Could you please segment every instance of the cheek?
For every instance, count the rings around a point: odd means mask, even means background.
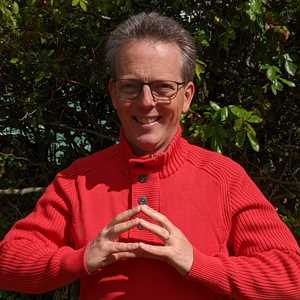
[[[128,116],[129,118],[130,114],[131,107],[130,103],[117,103],[115,106],[115,108],[120,118],[122,116],[123,118]]]
[[[177,105],[173,107],[168,109],[164,109],[164,110],[160,112],[160,115],[162,116],[161,123],[166,127],[164,128],[168,128],[168,130],[171,128],[176,127],[179,122],[180,118],[180,109]]]
[[[181,114],[182,110],[182,106],[181,103],[175,103],[170,105],[173,105],[170,107],[166,113],[168,115],[169,119],[172,123],[177,122],[179,121]]]

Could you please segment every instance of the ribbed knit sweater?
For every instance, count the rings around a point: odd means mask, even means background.
[[[239,165],[219,154],[188,144],[178,132],[166,152],[154,156],[135,157],[123,136],[120,143],[76,162],[56,176],[38,202],[33,212],[15,224],[0,244],[0,288],[30,293],[41,293],[67,284],[80,278],[80,300],[147,299],[223,300],[228,299],[300,300],[300,252],[297,243],[274,209]],[[194,251],[192,270],[184,277],[165,262],[149,259],[137,258],[115,262],[95,274],[89,274],[85,267],[84,253],[87,245],[115,215],[137,205],[141,196],[148,201],[148,205],[165,215],[182,231],[193,245]],[[158,238],[144,229],[133,228],[121,236],[122,241],[139,240],[150,243],[161,243]]]

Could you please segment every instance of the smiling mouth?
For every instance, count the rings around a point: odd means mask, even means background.
[[[161,118],[160,116],[150,117],[138,117],[134,116],[133,119],[140,124],[144,125],[151,124],[156,122]]]

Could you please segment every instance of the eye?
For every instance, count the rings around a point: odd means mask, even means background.
[[[121,82],[120,80],[118,87],[120,92],[123,93],[136,93],[134,92],[139,91],[140,85],[137,81],[123,80]]]
[[[166,95],[164,94],[174,93],[176,90],[176,84],[172,83],[174,82],[162,81],[156,81],[158,82],[153,82],[152,87],[155,92],[159,94]]]

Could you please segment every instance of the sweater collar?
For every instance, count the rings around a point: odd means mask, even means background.
[[[181,128],[178,126],[176,133],[172,140],[165,151],[160,153],[151,155],[139,156],[134,155],[122,129],[121,128],[120,135],[120,157],[125,164],[129,171],[130,170],[136,168],[142,169],[151,172],[158,172],[161,178],[169,176],[176,172],[179,168],[184,162],[186,157],[187,147],[184,146],[188,143],[181,137]]]

